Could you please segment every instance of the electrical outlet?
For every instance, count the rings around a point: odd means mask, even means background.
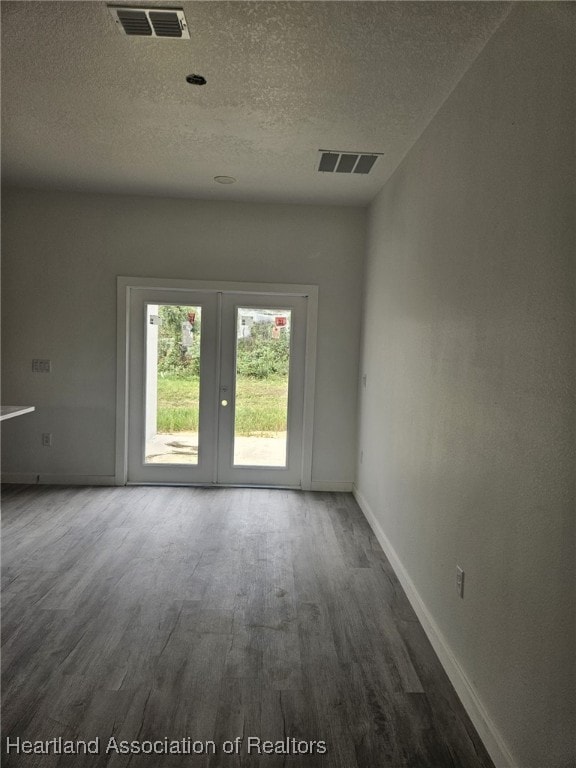
[[[42,446],[47,447],[52,447],[53,444],[52,433],[42,433]]]
[[[461,599],[464,597],[464,578],[465,574],[463,569],[457,564],[456,571],[456,584],[458,593]]]
[[[365,374],[363,374],[362,379],[362,383],[364,388],[366,388],[367,380],[367,375]]]
[[[360,455],[360,463],[364,462],[363,461],[363,450],[361,450]]]

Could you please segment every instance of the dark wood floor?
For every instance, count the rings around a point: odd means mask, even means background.
[[[351,495],[246,489],[22,487],[5,486],[3,501],[3,765],[21,768],[64,766],[122,766],[154,768],[241,766],[271,768],[487,768],[492,765],[439,664],[387,560]],[[189,748],[212,750],[212,740],[217,754],[175,755],[104,754],[113,735],[117,742],[190,738]],[[14,754],[15,738],[23,740],[99,740],[99,755]],[[295,754],[258,754],[247,749],[248,736],[283,743]],[[223,744],[240,736],[244,739],[240,754],[223,754]],[[326,755],[309,753],[320,748],[291,741],[326,743]]]

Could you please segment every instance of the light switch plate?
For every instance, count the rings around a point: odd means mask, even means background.
[[[32,359],[32,371],[35,373],[51,373],[51,360],[47,359]]]

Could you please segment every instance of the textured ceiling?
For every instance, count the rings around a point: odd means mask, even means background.
[[[126,37],[119,34],[104,2],[16,2],[2,1],[2,167],[4,183],[27,186],[212,199],[282,201],[365,205],[371,201],[508,12],[508,4],[493,2],[208,2],[165,3],[184,8],[192,39],[184,41]],[[370,175],[321,174],[316,171],[319,148],[384,153]],[[200,87],[185,83],[189,73],[204,74],[208,84]],[[212,181],[215,175],[232,175],[239,181],[224,187]],[[162,6],[160,2],[138,4]]]

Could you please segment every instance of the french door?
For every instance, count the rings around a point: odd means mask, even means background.
[[[137,483],[177,483],[301,487],[302,459],[307,321],[307,296],[210,290],[165,290],[145,288],[132,291],[129,303],[127,482]]]

